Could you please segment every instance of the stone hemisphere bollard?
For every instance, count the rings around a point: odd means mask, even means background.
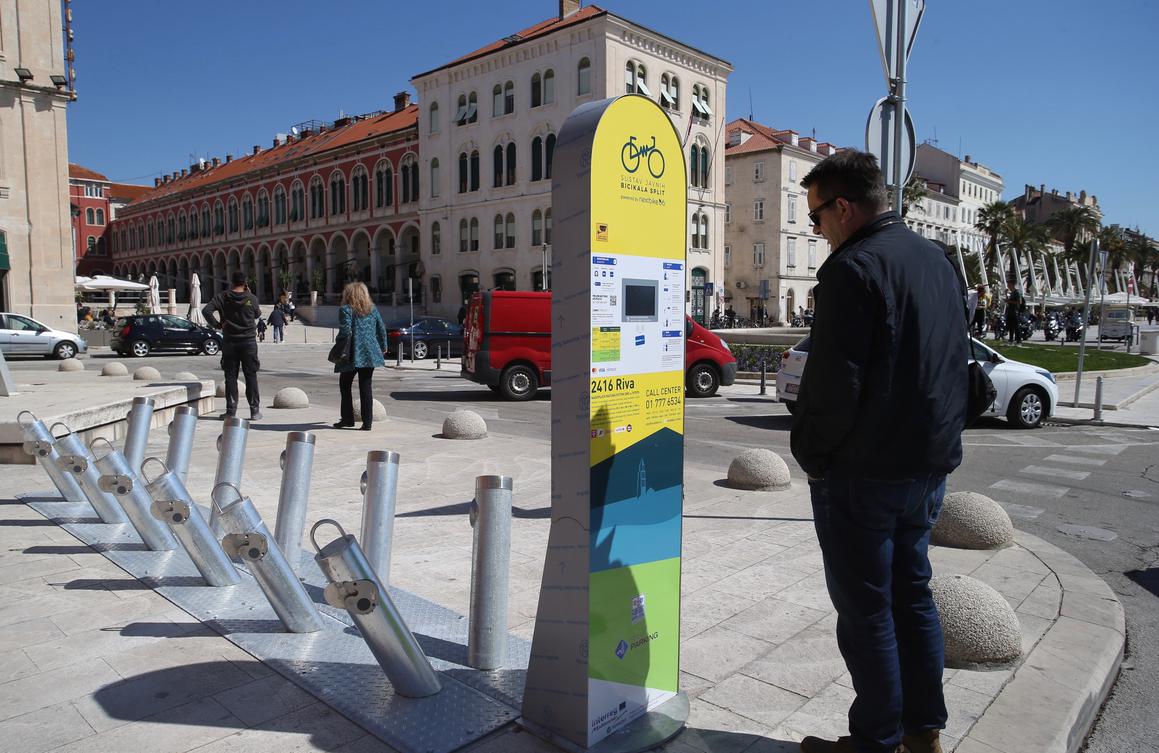
[[[134,370],[133,375],[133,379],[139,381],[149,381],[161,379],[161,374],[156,368],[149,366],[143,366]]]
[[[85,370],[85,366],[83,362],[74,358],[72,358],[61,362],[58,367],[58,371],[63,372],[72,372]]]
[[[487,428],[484,419],[477,413],[467,410],[455,410],[444,419],[441,438],[452,439],[481,439],[487,437]]]
[[[224,380],[218,382],[216,386],[215,397],[222,398],[226,397]],[[245,384],[240,381],[238,383],[238,398],[246,396]]]
[[[127,376],[129,373],[127,367],[123,364],[119,362],[111,362],[104,365],[101,371],[101,376]]]
[[[199,381],[198,377],[194,374],[190,372],[179,372],[173,376],[173,381]]]
[[[299,388],[293,387],[287,387],[279,390],[275,395],[272,405],[273,408],[282,409],[299,409],[308,408],[310,404],[309,399],[305,392]]]
[[[1005,548],[1013,543],[1014,529],[1008,514],[997,502],[986,496],[975,492],[963,491],[950,493],[945,496],[941,513],[932,531],[931,540],[935,545],[967,549],[984,550]]]
[[[730,463],[727,476],[727,485],[733,488],[749,490],[771,491],[788,489],[790,485],[789,470],[784,460],[778,454],[766,449],[750,449],[744,451]]]
[[[1019,621],[1012,607],[1000,593],[981,581],[965,575],[934,575],[929,582],[942,627],[945,649],[945,663],[948,668],[973,669],[991,669],[1006,666],[1018,660],[1022,653],[1022,635]]]
[[[387,413],[384,404],[376,399],[373,402],[372,417],[373,421],[382,421],[387,419]],[[355,420],[362,421],[363,419],[358,401],[356,401],[354,407],[354,416]]]

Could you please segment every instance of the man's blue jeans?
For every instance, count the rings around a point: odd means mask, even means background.
[[[877,480],[832,475],[810,482],[815,524],[824,561],[828,591],[838,615],[837,636],[839,647],[851,675],[856,697],[849,711],[849,729],[859,752],[893,751],[901,741],[902,733],[944,728],[947,717],[942,686],[944,647],[940,623],[928,585],[931,569],[927,553],[931,528],[940,513],[945,491],[945,476],[933,475],[901,480]]]

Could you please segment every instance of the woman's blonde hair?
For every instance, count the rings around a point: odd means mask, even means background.
[[[350,306],[356,315],[361,316],[365,316],[369,314],[372,308],[372,305],[367,287],[361,282],[351,282],[344,287],[341,299],[341,304]]]

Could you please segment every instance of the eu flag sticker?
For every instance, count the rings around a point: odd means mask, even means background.
[[[645,344],[645,335],[635,335],[635,346],[641,346]]]

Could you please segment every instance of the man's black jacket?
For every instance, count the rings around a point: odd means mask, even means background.
[[[833,474],[883,479],[910,478],[923,473],[950,473],[962,460],[961,435],[965,425],[968,351],[962,297],[954,270],[940,248],[906,228],[896,212],[882,214],[843,243],[818,270],[811,347],[803,373],[791,443],[793,455],[811,477]]]

